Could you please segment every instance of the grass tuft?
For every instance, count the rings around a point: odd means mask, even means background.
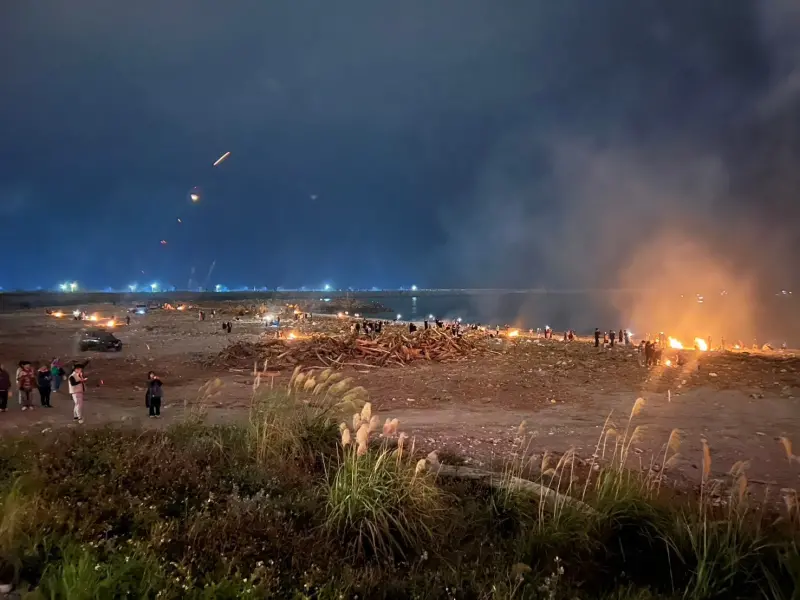
[[[350,444],[349,428],[342,429],[342,446],[339,462],[329,474],[323,489],[327,507],[325,523],[329,533],[343,542],[349,554],[356,557],[383,560],[405,558],[430,546],[433,536],[432,526],[441,515],[443,508],[443,496],[436,484],[434,476],[426,472],[426,459],[414,462],[412,455],[393,451],[386,436],[376,449],[369,450],[370,437],[375,428],[370,423],[379,424],[378,415],[372,415],[367,403],[360,415],[355,448]]]

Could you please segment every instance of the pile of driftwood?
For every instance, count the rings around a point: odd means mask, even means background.
[[[314,335],[308,338],[296,339],[263,339],[257,342],[236,342],[224,349],[214,360],[215,365],[230,367],[252,367],[254,363],[264,363],[268,369],[290,368],[297,365],[338,367],[347,365],[376,367],[383,366],[403,366],[417,360],[444,361],[458,360],[485,350],[481,336],[457,336],[444,330],[430,329],[409,333],[389,331],[375,337]]]

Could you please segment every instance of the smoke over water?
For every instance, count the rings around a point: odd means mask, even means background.
[[[582,314],[561,314],[578,329],[636,326],[643,332],[669,331],[679,335],[751,340],[765,330],[798,338],[800,323],[770,308],[776,292],[796,285],[800,273],[791,257],[800,249],[800,207],[794,190],[800,189],[800,85],[796,86],[800,63],[796,33],[800,28],[800,11],[793,2],[770,0],[760,3],[709,3],[696,20],[687,2],[677,2],[674,12],[643,23],[620,22],[620,31],[607,32],[601,39],[623,57],[602,82],[573,87],[581,99],[555,109],[543,83],[542,110],[549,118],[520,125],[492,147],[473,187],[471,212],[460,220],[447,219],[448,244],[445,261],[462,286],[584,291],[617,313],[616,323],[588,323]],[[638,26],[651,31],[646,40],[628,30]]]

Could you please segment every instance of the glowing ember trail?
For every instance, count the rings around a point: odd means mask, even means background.
[[[704,352],[708,351],[708,346],[706,341],[701,338],[697,337],[695,339],[695,344],[698,350]]]
[[[668,339],[668,343],[671,348],[676,349],[683,349],[684,347],[682,343],[678,340],[674,338],[670,337]]]
[[[220,164],[224,161],[230,156],[231,152],[229,151],[227,152],[226,152],[216,160],[213,164],[214,168]]]

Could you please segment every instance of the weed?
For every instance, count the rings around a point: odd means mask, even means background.
[[[325,484],[324,495],[327,500],[326,525],[330,533],[338,537],[350,553],[362,557],[388,558],[407,557],[411,552],[421,554],[430,544],[433,537],[432,525],[443,509],[442,494],[436,485],[433,475],[427,473],[425,460],[413,461],[413,452],[404,452],[404,436],[400,435],[396,450],[389,446],[387,436],[374,451],[368,451],[370,434],[377,428],[377,416],[371,415],[370,405],[366,404],[354,423],[359,426],[354,446],[346,424],[341,428],[342,446],[339,463],[329,475]],[[393,435],[398,423],[390,421],[383,427],[387,435]]]

